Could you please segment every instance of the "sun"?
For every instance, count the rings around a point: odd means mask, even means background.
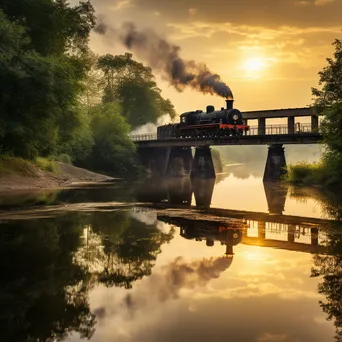
[[[246,60],[244,64],[244,69],[248,71],[253,71],[255,72],[263,70],[267,65],[266,61],[262,59],[257,57],[253,57]]]

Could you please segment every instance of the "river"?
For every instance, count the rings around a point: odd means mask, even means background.
[[[261,342],[277,341],[318,342],[338,341],[342,325],[341,232],[339,223],[335,221],[340,211],[340,202],[336,198],[316,190],[284,186],[264,185],[260,177],[239,176],[238,171],[217,175],[217,180],[191,182],[187,179],[162,181],[146,180],[137,184],[125,181],[67,189],[9,193],[0,197],[0,263],[2,272],[0,298],[0,341],[79,341],[83,339],[99,342],[115,341],[120,342],[208,341]]]

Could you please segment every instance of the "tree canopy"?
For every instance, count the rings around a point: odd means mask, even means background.
[[[80,1],[78,5],[72,6],[65,0],[1,0],[0,8],[0,153],[34,159],[39,156],[55,158],[66,153],[76,165],[122,175],[136,171],[138,163],[134,144],[128,139],[128,133],[133,129],[149,122],[156,123],[159,117],[168,114],[172,119],[175,115],[175,110],[170,101],[163,98],[150,68],[134,60],[131,54],[96,56],[89,48],[89,35],[95,24],[95,12],[90,0]]]
[[[337,40],[333,43],[335,50],[332,58],[327,58],[328,64],[319,74],[320,76],[320,84],[323,88],[320,90],[313,88],[312,92],[315,97],[315,102],[316,110],[324,113],[324,115],[321,124],[321,131],[324,139],[325,149],[323,157],[327,184],[332,186],[337,184],[341,184],[342,180],[342,41]]]
[[[87,48],[87,41],[89,32],[94,25],[94,10],[89,2],[83,2],[78,6],[71,8],[65,1],[37,0],[32,2],[16,0],[17,1],[3,1],[0,8],[0,95],[1,127],[0,146],[3,151],[28,158],[33,158],[38,155],[47,155],[55,152],[60,142],[69,140],[80,121],[78,114],[78,97],[83,90],[81,81],[84,77],[86,66],[83,62],[82,54]]]
[[[158,118],[167,113],[172,119],[177,115],[170,100],[164,99],[161,95],[161,91],[157,86],[152,70],[141,63],[136,62],[132,58],[132,54],[126,53],[127,54],[114,56],[108,54],[98,58],[97,66],[103,73],[100,83],[103,88],[103,103],[118,101],[122,108],[122,114],[133,129],[148,122],[156,123]]]

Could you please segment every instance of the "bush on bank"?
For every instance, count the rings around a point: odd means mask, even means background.
[[[296,184],[313,185],[318,185],[326,182],[327,178],[326,172],[326,168],[323,162],[307,163],[309,162],[300,162],[296,164],[292,164],[288,165],[287,170],[287,174],[285,178],[285,181]]]

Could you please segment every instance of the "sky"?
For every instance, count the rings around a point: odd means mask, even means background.
[[[211,71],[220,75],[222,80],[231,88],[235,99],[235,107],[241,110],[255,110],[301,107],[312,104],[311,87],[317,87],[319,80],[318,72],[327,64],[326,58],[331,57],[334,50],[332,43],[336,38],[342,39],[342,0],[207,0],[198,1],[191,0],[92,0],[98,18],[111,28],[116,29],[126,22],[133,22],[139,30],[152,29],[169,42],[180,47],[179,55],[184,59],[206,64]],[[224,107],[224,99],[217,96],[206,95],[190,89],[179,92],[164,79],[158,70],[153,70],[164,97],[169,98],[175,106],[177,113],[197,109],[204,109],[206,105],[212,104],[216,107]],[[118,54],[128,51],[118,40],[109,35],[103,35],[93,32],[91,36],[91,48],[98,54]],[[145,60],[133,55],[135,59],[147,64]]]

